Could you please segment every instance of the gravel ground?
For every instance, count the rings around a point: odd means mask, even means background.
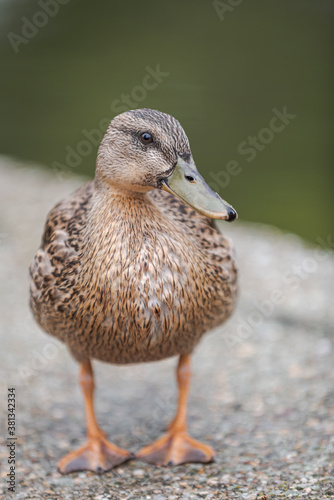
[[[8,494],[6,481],[9,470],[6,426],[1,418],[2,429],[0,498],[24,499],[150,499],[154,500],[296,498],[321,499],[334,497],[334,389],[333,380],[334,352],[333,339],[334,311],[332,304],[334,285],[334,260],[330,238],[318,247],[308,247],[297,237],[263,226],[238,222],[232,225],[224,224],[224,231],[234,239],[237,248],[240,271],[240,298],[237,312],[227,325],[210,334],[202,341],[194,357],[194,373],[189,410],[189,424],[192,435],[209,443],[217,450],[217,462],[207,465],[190,464],[173,468],[159,468],[136,461],[129,462],[102,476],[84,472],[62,477],[56,470],[56,461],[68,451],[83,443],[85,435],[83,405],[77,381],[77,366],[60,343],[44,334],[34,322],[27,305],[28,288],[27,267],[39,243],[46,214],[53,204],[80,184],[83,180],[76,178],[60,181],[52,174],[32,166],[23,166],[3,158],[0,162],[0,236],[1,406],[5,411],[8,387],[15,387],[17,404],[16,491]],[[114,442],[133,451],[157,438],[173,415],[176,402],[174,371],[176,360],[171,359],[157,363],[120,367],[95,363],[97,382],[96,406],[100,424]]]

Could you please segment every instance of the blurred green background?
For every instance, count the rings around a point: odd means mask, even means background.
[[[238,210],[241,219],[268,223],[296,233],[313,242],[333,232],[333,169],[331,153],[333,110],[332,45],[334,2],[330,0],[275,0],[169,1],[121,2],[81,0],[0,0],[1,41],[0,118],[0,153],[42,164],[56,175],[55,162],[66,166],[65,176],[72,172],[93,176],[97,146],[87,142],[84,131],[106,127],[105,117],[110,119],[122,109],[133,107],[150,107],[175,115],[186,130],[198,168],[212,186]],[[288,121],[280,132],[262,131],[270,126],[274,108],[282,113],[284,108],[296,117]],[[238,162],[238,175],[229,175],[227,166],[232,159]],[[158,66],[163,74],[155,86],[153,77],[145,77]],[[249,137],[257,137],[257,147],[246,154],[249,141]],[[66,159],[67,152],[80,150],[70,166]],[[120,107],[120,100],[129,102]]]

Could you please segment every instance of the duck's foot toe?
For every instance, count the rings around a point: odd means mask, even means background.
[[[60,473],[65,474],[77,471],[88,470],[101,474],[134,457],[134,455],[126,450],[122,449],[111,443],[102,435],[96,438],[90,438],[85,445],[75,451],[71,452],[62,458],[58,463],[58,469]]]
[[[152,444],[141,449],[135,456],[138,459],[155,465],[170,466],[193,462],[208,463],[214,460],[215,455],[214,451],[211,447],[200,442],[192,438],[184,432],[177,432],[169,432],[164,436]]]

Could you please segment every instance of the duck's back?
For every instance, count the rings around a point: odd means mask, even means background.
[[[236,296],[236,271],[231,243],[217,231],[210,220],[200,215],[171,195],[155,190],[148,193],[147,198],[152,220],[142,221],[141,204],[136,209],[129,207],[128,213],[112,215],[110,220],[101,221],[101,232],[94,255],[89,256],[90,243],[87,239],[87,222],[94,203],[94,183],[90,182],[53,208],[48,217],[41,245],[31,265],[31,306],[36,319],[45,331],[63,340],[78,358],[91,357],[114,363],[123,363],[158,360],[172,355],[189,353],[205,332],[225,320],[233,310]],[[132,211],[137,219],[129,220]]]

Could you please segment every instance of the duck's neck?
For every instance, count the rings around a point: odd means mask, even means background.
[[[107,186],[102,189],[96,189],[93,196],[92,208],[88,216],[87,233],[87,239],[101,241],[101,238],[110,236],[110,233],[117,233],[116,236],[140,237],[157,219],[161,218],[160,210],[155,206],[147,195],[147,192],[142,192],[123,190],[118,190],[112,187]]]
[[[83,268],[87,276],[87,271],[92,277],[98,273],[108,273],[109,269],[117,267],[121,269],[134,258],[137,253],[156,238],[156,234],[159,228],[171,225],[161,211],[149,198],[145,193],[120,192],[110,189],[96,190],[93,196],[91,209],[89,213],[83,240],[82,253]]]

